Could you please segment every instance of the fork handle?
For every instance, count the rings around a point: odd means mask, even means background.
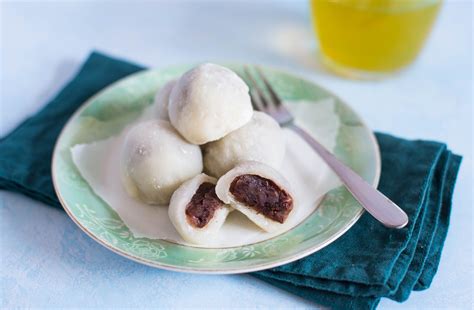
[[[384,225],[391,228],[402,228],[408,224],[408,216],[402,209],[379,191],[364,180],[355,172],[339,160],[302,128],[294,124],[291,124],[286,127],[291,129],[303,138],[322,158],[332,169],[338,176],[345,186],[352,194],[355,198],[370,214]]]

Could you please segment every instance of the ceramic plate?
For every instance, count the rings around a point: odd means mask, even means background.
[[[169,80],[177,77],[193,66],[181,66],[160,70],[152,70],[139,72],[115,83],[88,100],[73,116],[63,130],[59,138],[54,152],[52,173],[56,192],[66,212],[80,228],[95,240],[109,249],[128,258],[151,266],[178,271],[210,273],[239,273],[261,270],[291,262],[315,252],[331,243],[343,234],[359,219],[364,211],[344,187],[335,188],[327,194],[318,209],[297,226],[285,233],[265,241],[244,246],[221,248],[201,248],[177,244],[166,241],[135,237],[112,208],[97,196],[82,177],[72,162],[70,148],[76,144],[89,143],[116,135],[128,124],[137,118],[145,107],[152,103],[155,92]],[[335,105],[335,112],[341,123],[337,136],[335,154],[376,187],[380,173],[380,154],[374,135],[363,122],[347,105],[334,95],[313,83],[285,72],[263,67],[265,74],[282,98],[289,101],[305,100],[312,101],[334,97]],[[309,122],[317,116],[306,113],[295,117]],[[238,73],[242,72],[243,65],[225,65]]]

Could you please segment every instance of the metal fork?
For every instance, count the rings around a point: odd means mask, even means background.
[[[251,84],[251,98],[254,109],[268,114],[274,118],[281,126],[291,129],[304,139],[330,167],[338,176],[345,186],[352,194],[355,198],[370,214],[384,225],[391,228],[402,228],[408,224],[408,217],[403,210],[388,198],[364,180],[350,168],[340,161],[315,139],[308,133],[296,124],[292,115],[282,103],[282,101],[260,69],[256,66],[256,71],[268,92],[269,96],[265,96],[263,89],[257,84],[248,67],[244,67],[244,72]]]

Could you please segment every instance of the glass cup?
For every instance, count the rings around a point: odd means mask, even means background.
[[[318,37],[322,60],[323,64],[333,71],[342,75],[354,78],[365,79],[379,78],[398,71],[411,63],[419,53],[428,35],[439,10],[441,0],[310,0],[313,26]]]

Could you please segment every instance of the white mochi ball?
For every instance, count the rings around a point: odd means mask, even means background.
[[[201,245],[211,245],[218,236],[220,229],[224,223],[231,209],[230,207],[219,200],[215,193],[215,189],[216,179],[204,174],[200,174],[185,182],[176,190],[172,196],[168,210],[169,217],[173,225],[184,240],[191,243]],[[201,214],[206,215],[206,222],[204,225],[196,226],[192,218],[193,213],[188,212],[194,208],[200,210]],[[202,185],[209,185],[205,194],[199,193]]]
[[[207,173],[216,177],[220,177],[240,162],[250,160],[264,163],[272,167],[277,169],[281,166],[285,153],[285,140],[283,131],[277,122],[272,118],[266,114],[261,112],[254,112],[251,120],[244,126],[234,131],[217,141],[212,142],[204,146],[204,168]]]
[[[227,68],[213,64],[203,64],[183,74],[172,89],[169,100],[169,116],[172,124],[189,142],[200,145],[208,142],[217,140],[247,123],[251,118],[253,111],[249,94],[249,88],[239,76]]]
[[[146,203],[163,205],[168,203],[173,192],[185,181],[200,173],[203,167],[200,147],[186,142],[167,121],[159,120],[153,120],[140,123],[131,128],[126,135],[121,154],[121,169],[125,188],[130,196],[141,200]]]
[[[159,119],[165,120],[169,121],[168,108],[169,97],[172,90],[176,82],[176,80],[172,80],[168,82],[165,85],[159,89],[155,96],[153,106],[153,114]]]

